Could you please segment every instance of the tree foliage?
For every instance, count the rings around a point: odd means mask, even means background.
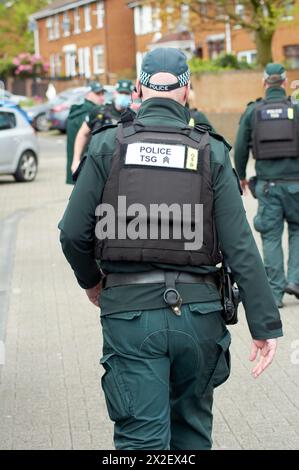
[[[20,53],[25,51],[30,52],[34,52],[34,44],[33,33],[29,31],[28,26],[29,16],[40,9],[41,9],[50,2],[46,0],[8,0],[0,2],[0,57],[4,60],[8,60]]]
[[[260,65],[264,65],[272,59],[272,53],[271,48],[273,36],[279,24],[285,16],[290,16],[298,12],[298,8],[294,7],[295,2],[288,0],[243,0],[239,1],[233,0],[157,0],[162,14],[169,13],[172,6],[173,16],[181,11],[182,5],[188,5],[191,13],[190,19],[193,20],[193,27],[199,27],[207,24],[212,25],[218,23],[226,23],[228,20],[232,26],[238,25],[245,29],[254,33],[257,49],[258,56],[257,60]],[[146,3],[153,3],[152,0],[147,0]]]

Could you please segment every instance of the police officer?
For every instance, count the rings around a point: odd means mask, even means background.
[[[126,79],[119,79],[116,85],[116,90],[112,102],[106,106],[106,110],[110,115],[113,123],[116,124],[120,119],[122,112],[129,107],[132,101],[131,96],[134,89],[133,81]]]
[[[74,146],[76,136],[82,124],[92,109],[96,106],[103,105],[104,101],[104,89],[99,82],[91,82],[89,85],[89,90],[86,95],[83,103],[73,105],[70,110],[67,121],[67,156],[66,179],[66,184],[73,184],[72,172],[71,168],[73,160]]]
[[[245,215],[237,179],[230,162],[228,145],[221,136],[187,126],[191,116],[185,105],[189,94],[190,74],[185,55],[177,49],[159,48],[146,54],[136,86],[143,102],[135,120],[125,120],[117,126],[102,130],[93,136],[85,163],[60,224],[62,248],[81,286],[95,305],[100,305],[103,331],[103,355],[101,362],[105,370],[102,382],[109,414],[114,423],[114,441],[116,449],[211,449],[213,389],[228,379],[230,371],[230,335],[223,318],[216,266],[224,254],[239,285],[253,342],[250,360],[255,360],[260,353],[259,361],[252,371],[257,378],[271,362],[275,353],[277,337],[282,335],[280,316],[270,289],[263,265]]]
[[[86,115],[85,119],[78,132],[75,140],[74,147],[73,161],[72,162],[71,169],[74,179],[74,174],[78,168],[81,160],[84,153],[87,154],[88,148],[88,144],[90,140],[92,134],[95,130],[112,123],[112,119],[110,113],[106,109],[105,105],[99,105],[101,106],[96,106]]]
[[[265,67],[264,76],[265,98],[248,104],[247,108],[241,119],[235,146],[235,166],[240,177],[243,188],[247,187],[246,170],[250,147],[256,162],[256,168],[257,182],[255,191],[258,202],[258,211],[254,221],[255,229],[261,233],[265,268],[275,297],[276,303],[279,308],[283,307],[282,299],[285,292],[292,294],[299,298],[299,155],[299,105],[293,104],[286,94],[286,72],[282,65],[275,63],[270,63]],[[288,224],[289,240],[289,254],[287,279],[285,275],[282,245],[282,237],[285,220]]]

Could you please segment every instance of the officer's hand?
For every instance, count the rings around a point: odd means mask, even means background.
[[[246,195],[248,194],[248,180],[244,179],[242,180],[240,180],[241,187],[243,191],[243,194]]]
[[[87,295],[89,299],[95,306],[99,307],[99,301],[98,303],[100,293],[101,291],[101,282],[92,288],[88,289],[85,290]]]
[[[78,167],[80,163],[80,159],[79,161],[73,161],[71,166],[71,170],[72,174],[74,174]]]
[[[275,355],[276,350],[277,346],[277,339],[269,339],[267,340],[253,340],[250,357],[250,361],[254,361],[258,355],[258,351],[260,351],[259,359],[258,364],[253,368],[252,373],[253,377],[256,378],[271,364]]]

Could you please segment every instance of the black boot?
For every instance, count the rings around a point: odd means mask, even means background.
[[[291,295],[295,295],[298,300],[299,298],[299,284],[291,283],[290,283],[286,286],[285,291],[285,292]]]

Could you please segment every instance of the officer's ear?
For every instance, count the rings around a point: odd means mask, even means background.
[[[189,100],[190,88],[190,81],[186,87],[185,88],[184,101],[185,105]]]
[[[142,90],[140,81],[137,78],[136,83],[135,89],[137,93],[139,98],[142,98]]]

